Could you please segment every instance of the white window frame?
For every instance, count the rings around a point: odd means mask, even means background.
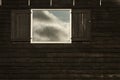
[[[31,9],[31,23],[30,30],[30,34],[31,40],[30,38],[30,43],[32,44],[36,43],[34,44],[58,44],[56,43],[61,44],[71,44],[72,42],[72,12],[71,14],[72,9]],[[71,38],[68,42],[64,41],[57,42],[55,41],[51,42],[50,40],[50,42],[46,41],[45,42],[41,41],[43,42],[37,41],[36,42],[32,40],[32,35],[33,29],[32,31],[32,26],[33,18],[32,20],[33,16],[33,10],[69,10],[70,12],[70,38]]]

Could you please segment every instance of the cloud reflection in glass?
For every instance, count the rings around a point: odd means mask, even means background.
[[[50,9],[32,9],[31,12],[32,10],[31,21],[31,43],[71,43],[71,10],[69,9],[56,9],[58,10]]]

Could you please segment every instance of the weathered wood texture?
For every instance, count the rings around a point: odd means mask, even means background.
[[[66,45],[46,45],[32,45],[26,42],[27,43],[21,42],[17,43],[11,41],[11,10],[16,9],[29,9],[30,7],[27,7],[27,3],[26,0],[3,0],[3,5],[0,9],[0,80],[119,80],[120,78],[120,21],[120,8],[118,5],[114,7],[115,4],[111,6],[105,7],[106,6],[97,7],[100,5],[90,8],[92,11],[92,23],[91,34],[92,40],[89,42],[73,42],[72,44]],[[89,8],[83,5],[81,5],[85,7],[83,8]],[[33,9],[35,7],[33,6],[32,6]],[[71,7],[74,8],[78,8],[76,7]],[[36,6],[40,8],[42,7]]]

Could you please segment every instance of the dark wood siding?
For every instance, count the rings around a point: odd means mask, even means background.
[[[93,7],[98,7],[99,5],[100,0],[75,0],[75,7],[80,8],[84,8],[84,7],[88,8]]]
[[[1,5],[7,8],[24,8],[28,6],[28,0],[16,0],[18,1],[14,0],[2,0],[3,5]]]
[[[23,7],[19,7],[15,4],[17,4],[17,0],[14,0],[14,1],[14,3],[10,3],[6,4],[8,2],[13,1],[13,0],[3,0],[4,4],[0,9],[0,80],[119,80],[120,78],[120,48],[120,22],[119,24],[120,18],[120,10],[119,6],[115,7],[102,7],[104,6],[90,8],[92,17],[91,16],[92,20],[91,33],[92,41],[90,42],[74,42],[71,44],[67,45],[65,44],[61,45],[55,44],[57,45],[32,45],[27,42],[23,43],[15,43],[17,44],[12,43],[11,38],[11,11],[14,9],[27,9],[31,8],[23,4],[21,6]],[[85,5],[84,8],[88,8]],[[33,8],[35,7],[30,7]],[[74,8],[76,7],[71,7]]]
[[[52,5],[55,7],[72,7],[73,5],[73,0],[65,0],[67,1],[63,0],[59,1],[60,0],[52,0]]]
[[[118,7],[119,6],[120,8],[120,1],[118,0],[102,0],[102,6],[105,7]]]
[[[31,7],[37,8],[41,7],[45,8],[50,6],[50,0],[31,0],[30,4],[31,2]]]

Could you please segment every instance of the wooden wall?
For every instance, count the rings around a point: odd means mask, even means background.
[[[107,2],[103,0],[102,5],[101,7],[99,4],[99,0],[92,0],[94,3],[90,2],[91,0],[81,0],[82,3],[78,2],[77,4],[85,4],[81,6],[79,5],[73,7],[69,1],[73,1],[71,0],[67,0],[66,4],[69,4],[69,6],[64,6],[65,4],[62,6],[56,3],[57,0],[55,0],[56,5],[53,5],[52,7],[48,5],[48,1],[46,0],[35,0],[36,2],[33,1],[29,7],[27,5],[27,0],[3,0],[3,4],[0,8],[0,80],[119,80],[120,78],[120,21],[120,3],[116,1],[117,2],[111,0]],[[39,45],[33,45],[28,42],[20,42],[16,43],[11,41],[11,11],[15,9],[20,9],[41,8],[45,8],[43,7],[48,8],[64,8],[81,9],[82,8],[87,9],[85,8],[92,10],[92,21],[91,32],[92,40],[89,42],[74,42],[71,44],[65,45],[43,45],[45,44]],[[47,5],[40,5],[40,3],[45,4]],[[36,1],[42,1],[38,4],[37,5],[38,2]],[[75,0],[78,1],[80,0]]]

